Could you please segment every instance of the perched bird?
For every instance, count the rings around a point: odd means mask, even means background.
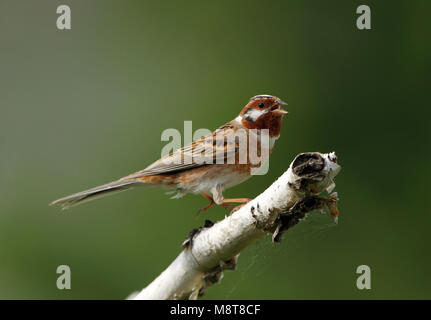
[[[210,200],[209,204],[199,211],[203,211],[215,204],[230,208],[230,203],[246,203],[251,199],[243,198],[224,199],[222,191],[244,181],[251,177],[253,169],[262,165],[272,151],[275,141],[280,135],[282,119],[287,112],[280,105],[288,105],[277,97],[269,95],[258,95],[252,97],[236,118],[217,129],[212,134],[194,141],[190,144],[163,157],[146,168],[115,181],[53,201],[50,205],[59,205],[64,209],[106,195],[134,187],[150,185],[175,189],[178,193],[174,198],[180,197],[187,193],[201,194]],[[258,157],[260,150],[259,164],[252,159]],[[261,155],[266,153],[264,152],[267,147],[266,158]],[[252,155],[256,150],[258,155]]]

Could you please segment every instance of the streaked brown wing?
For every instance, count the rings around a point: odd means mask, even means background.
[[[227,163],[228,160],[236,157],[239,150],[239,145],[238,140],[229,139],[226,137],[231,137],[235,135],[237,125],[229,123],[215,130],[211,135],[209,135],[201,138],[184,147],[177,150],[172,153],[161,158],[143,170],[139,171],[121,179],[130,179],[159,174],[172,173],[191,169],[199,167],[212,163]]]

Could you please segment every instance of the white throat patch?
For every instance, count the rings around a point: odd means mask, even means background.
[[[267,112],[264,110],[253,109],[255,108],[247,110],[245,114],[244,115],[247,120],[254,122],[262,115]]]

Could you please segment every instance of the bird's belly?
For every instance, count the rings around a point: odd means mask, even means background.
[[[233,164],[229,165],[223,164],[225,165],[210,165],[186,171],[183,173],[178,175],[176,183],[178,188],[186,192],[199,193],[205,192],[209,193],[217,184],[221,185],[223,189],[227,189],[245,181],[250,177],[250,167],[247,165]]]

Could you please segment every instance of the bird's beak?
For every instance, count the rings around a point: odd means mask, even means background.
[[[272,112],[282,115],[284,115],[288,113],[289,112],[283,109],[279,108],[277,109],[276,109]]]
[[[279,99],[277,101],[278,108],[277,108],[272,111],[281,115],[284,115],[288,113],[289,112],[285,110],[280,108],[281,105],[288,105],[287,103]]]
[[[278,99],[277,102],[279,105],[288,105],[288,104],[280,99]]]

